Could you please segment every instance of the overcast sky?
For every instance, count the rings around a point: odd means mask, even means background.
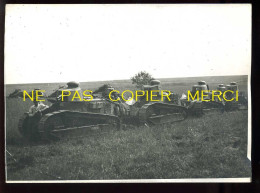
[[[73,80],[81,82],[90,81],[128,79],[139,71],[144,70],[150,73],[156,78],[186,77],[220,75],[245,75],[249,73],[251,62],[251,5],[224,5],[6,5],[5,51],[5,84],[24,83],[65,82]]]

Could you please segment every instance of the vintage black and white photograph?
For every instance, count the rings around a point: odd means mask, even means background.
[[[58,182],[62,183],[91,182],[129,183],[135,182],[251,182],[251,92],[250,87],[251,73],[251,4],[147,4],[143,5],[125,4],[52,5],[44,4],[7,4],[6,8],[5,25],[5,140],[6,146],[5,150],[6,182],[13,183]]]

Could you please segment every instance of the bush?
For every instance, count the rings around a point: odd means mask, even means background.
[[[155,79],[148,73],[144,71],[142,71],[138,73],[132,77],[131,78],[132,84],[136,84],[137,87],[140,87],[144,85],[150,84],[151,81]]]

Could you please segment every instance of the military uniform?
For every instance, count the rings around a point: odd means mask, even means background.
[[[37,106],[34,105],[30,107],[29,111],[29,115],[33,116],[33,114],[34,116],[37,112],[42,111],[49,107],[49,106],[44,104],[40,102],[40,104],[39,102]]]

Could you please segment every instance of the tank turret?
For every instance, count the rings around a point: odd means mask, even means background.
[[[235,92],[236,91],[238,90],[238,86],[236,82],[231,82],[230,84],[226,86],[227,88],[227,90],[231,90]]]
[[[226,90],[226,86],[225,88],[224,84],[219,84],[217,88],[217,90],[222,91],[220,92],[225,92]]]
[[[208,88],[206,84],[205,85],[203,84],[201,85],[193,85],[192,88],[192,93],[194,94],[197,92],[195,91],[199,91],[206,90],[204,91],[208,90]]]
[[[158,80],[152,80],[151,83],[151,85],[160,85],[162,83]]]
[[[204,81],[200,81],[199,80],[198,85],[206,85],[206,82]]]
[[[68,88],[76,88],[80,86],[80,83],[73,81],[71,81],[67,83]]]

